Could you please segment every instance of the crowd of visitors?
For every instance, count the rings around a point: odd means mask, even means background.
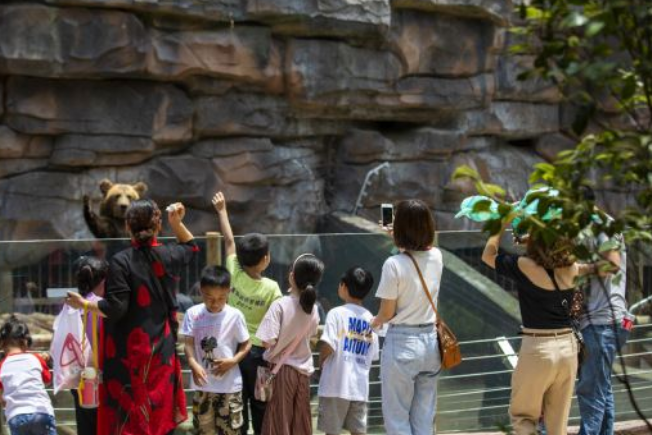
[[[187,417],[186,400],[176,342],[182,341],[191,374],[193,424],[197,434],[246,435],[251,428],[255,435],[312,435],[309,380],[314,370],[311,342],[318,334],[317,290],[324,271],[324,263],[312,253],[301,254],[293,261],[288,274],[289,289],[283,294],[278,283],[263,275],[271,261],[268,239],[263,234],[249,233],[235,241],[223,193],[217,193],[212,199],[226,246],[226,267],[208,266],[202,271],[199,288],[203,303],[190,307],[179,326],[174,286],[182,267],[192,261],[198,249],[183,221],[186,209],[179,202],[167,208],[168,222],[178,241],[164,245],[156,239],[162,228],[162,212],[153,200],[137,200],[127,209],[126,220],[132,246],[114,255],[109,264],[92,257],[81,258],[75,266],[79,292],[70,292],[65,302],[83,315],[100,317],[99,329],[90,329],[91,320],[84,319],[86,340],[100,353],[102,375],[97,409],[86,409],[79,391],[73,390],[79,435],[168,435]],[[319,342],[319,392],[318,429],[330,435],[340,434],[344,428],[354,435],[366,434],[371,363],[380,357],[383,418],[387,435],[433,435],[438,381],[442,368],[441,350],[435,325],[444,264],[442,253],[435,245],[435,221],[428,206],[418,199],[397,202],[390,234],[399,252],[385,260],[375,296],[381,301],[375,317],[362,304],[374,286],[374,277],[364,268],[354,265],[343,274],[337,292],[345,305],[329,310]],[[613,434],[614,409],[610,370],[616,351],[625,343],[631,324],[624,297],[624,279],[613,279],[613,273],[597,273],[596,265],[576,263],[572,253],[574,241],[561,238],[551,245],[527,237],[524,255],[503,254],[498,250],[503,231],[488,240],[481,259],[492,269],[516,283],[522,319],[522,343],[513,377],[509,411],[515,435],[535,434],[541,415],[549,435],[566,435],[572,395],[576,387],[581,415],[580,435]],[[0,330],[0,346],[6,355],[0,363],[0,387],[11,435],[56,434],[54,412],[45,388],[52,378],[43,357],[28,351],[32,342],[26,325],[13,316]],[[592,274],[584,315],[576,322],[577,277]],[[625,269],[625,248],[601,254],[616,268]],[[576,383],[581,345],[589,349]],[[377,334],[386,329],[381,353]],[[592,237],[598,244],[606,235]]]

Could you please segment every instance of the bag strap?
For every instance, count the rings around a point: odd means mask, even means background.
[[[309,332],[312,324],[312,314],[310,314],[310,317],[305,328],[302,330],[301,334],[298,334],[290,345],[283,350],[281,359],[275,366],[272,371],[272,375],[277,375],[281,368],[285,363],[292,353],[303,339],[305,339]]]
[[[545,270],[552,282],[558,295],[559,295],[560,302],[562,306],[565,310],[567,316],[573,325],[574,320],[571,315],[571,309],[568,305],[568,302],[561,296],[561,291],[555,278],[554,269],[546,269]]]
[[[91,312],[92,326],[91,348],[92,352],[93,362],[93,366],[96,370],[99,369],[99,364],[97,340],[97,326],[98,318],[95,313]],[[88,304],[84,304],[82,322],[82,329],[81,348],[83,353],[86,346],[87,336],[87,321],[89,313],[88,308]],[[86,366],[86,361],[84,361],[84,366]]]
[[[437,309],[432,298],[432,296],[428,288],[420,268],[416,260],[412,254],[406,250],[402,252],[409,257],[414,265],[418,273],[422,286],[424,292],[436,316],[436,324],[440,324],[440,317]]]

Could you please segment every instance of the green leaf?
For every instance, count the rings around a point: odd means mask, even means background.
[[[619,244],[618,240],[612,239],[603,242],[599,247],[597,252],[602,253],[610,251],[618,250],[620,244]]]
[[[601,21],[592,21],[586,28],[585,35],[589,38],[593,37],[600,33],[604,28],[605,27],[605,23]]]
[[[480,180],[480,176],[476,170],[467,165],[463,165],[456,168],[452,176],[452,180],[465,179]]]
[[[497,185],[488,183],[478,182],[476,184],[476,188],[480,194],[492,197],[504,197],[506,193],[505,193],[504,189]]]
[[[487,199],[483,199],[476,202],[473,206],[472,210],[474,213],[485,212],[489,212],[490,210],[491,205],[491,201]]]

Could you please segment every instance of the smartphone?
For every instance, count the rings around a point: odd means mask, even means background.
[[[382,204],[381,205],[381,222],[383,227],[388,227],[392,225],[393,223],[393,204],[384,203]]]

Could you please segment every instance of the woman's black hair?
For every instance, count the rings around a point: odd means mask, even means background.
[[[307,314],[311,314],[317,299],[317,292],[316,287],[321,280],[324,270],[324,263],[318,258],[312,254],[301,254],[295,261],[292,268],[295,284],[300,292],[300,297],[299,301],[303,311]]]
[[[126,213],[126,221],[130,231],[134,240],[140,244],[148,244],[154,237],[160,226],[162,213],[155,201],[147,199],[135,201],[131,203]]]
[[[82,256],[75,262],[74,267],[77,283],[77,287],[81,295],[84,296],[91,292],[107,277],[108,271],[108,263],[104,260],[91,256]]]
[[[8,346],[12,345],[27,349],[32,346],[32,339],[27,324],[21,321],[13,314],[3,325],[0,329],[0,348],[4,349]]]

